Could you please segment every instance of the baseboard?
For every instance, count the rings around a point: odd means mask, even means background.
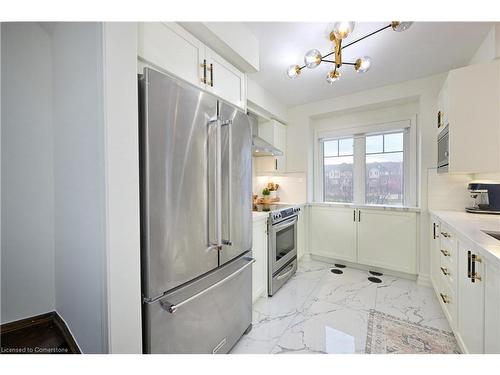
[[[418,274],[417,279],[417,284],[422,286],[431,287],[432,287],[432,284],[431,279],[429,274]]]
[[[56,326],[60,333],[63,337],[69,349],[69,353],[74,354],[80,354],[81,350],[74,339],[66,324],[56,311],[52,311],[47,313],[3,324],[0,327],[0,342],[3,342],[4,336],[15,335],[17,331],[22,338],[23,330],[24,330],[52,323]]]

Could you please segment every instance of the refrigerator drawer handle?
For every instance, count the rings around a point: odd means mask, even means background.
[[[203,295],[225,282],[234,277],[253,264],[256,260],[253,258],[245,258],[249,262],[231,274],[207,288],[180,302],[176,304],[170,302],[166,300],[160,300],[159,302],[161,307],[165,310],[172,314],[176,312],[178,308]]]

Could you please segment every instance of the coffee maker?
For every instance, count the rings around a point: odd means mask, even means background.
[[[466,212],[488,214],[500,214],[500,182],[486,181],[471,181],[468,185],[468,189],[471,197],[473,200],[473,205],[469,207],[466,207]]]

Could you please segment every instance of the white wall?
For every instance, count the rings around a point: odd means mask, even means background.
[[[84,353],[98,353],[107,351],[106,334],[106,315],[104,278],[106,263],[104,161],[104,124],[102,66],[103,53],[101,24],[96,23],[57,23],[53,30],[54,145],[55,203],[55,263],[56,309],[69,326]]]
[[[418,102],[417,124],[418,130],[417,146],[420,157],[420,164],[418,168],[420,198],[421,206],[424,214],[420,215],[420,251],[419,272],[425,276],[429,274],[428,240],[427,236],[428,218],[425,213],[427,209],[427,169],[436,167],[436,137],[435,120],[437,108],[437,96],[445,78],[445,73],[435,76],[382,87],[345,96],[328,99],[291,108],[288,113],[289,121],[287,129],[287,172],[304,172],[307,176],[307,188],[308,200],[312,200],[313,184],[313,123],[315,118],[326,117],[333,112],[342,111],[355,111],[361,108],[374,108],[378,106],[403,102],[414,101]]]
[[[107,285],[109,348],[110,353],[142,353],[140,254],[139,194],[138,111],[136,65],[137,55],[137,32],[135,23],[106,23],[104,27],[105,53],[105,94],[106,136],[105,141],[107,233]]]
[[[1,214],[2,233],[1,244],[1,323],[25,318],[54,310],[55,304],[54,269],[54,212],[52,102],[51,40],[45,30],[36,23],[2,23],[2,79],[1,156],[1,194],[2,207]]]

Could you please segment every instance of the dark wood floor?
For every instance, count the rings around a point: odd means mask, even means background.
[[[80,353],[79,349],[64,322],[56,312],[49,313],[5,324],[0,327],[0,353],[5,354],[67,354]]]

